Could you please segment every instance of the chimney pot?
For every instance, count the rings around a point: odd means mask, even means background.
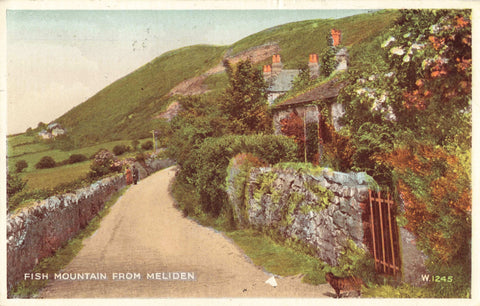
[[[331,33],[333,44],[333,46],[338,46],[340,44],[341,40],[341,31],[336,29],[331,29]]]

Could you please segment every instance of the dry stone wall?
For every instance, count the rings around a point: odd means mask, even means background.
[[[21,211],[17,214],[8,216],[7,225],[7,265],[8,285],[9,291],[17,281],[23,280],[23,275],[31,270],[39,260],[51,255],[60,247],[80,230],[85,227],[88,223],[103,207],[108,197],[126,184],[123,174],[98,181],[88,187],[80,189],[75,193],[53,196]]]
[[[347,173],[334,172],[328,169],[319,170],[314,173],[308,173],[291,169],[267,168],[252,168],[246,180],[244,203],[239,202],[240,197],[234,189],[239,187],[234,178],[228,182],[229,196],[237,219],[258,228],[275,228],[286,237],[297,239],[312,247],[316,252],[318,257],[332,266],[336,266],[341,252],[347,247],[348,240],[353,240],[357,246],[367,249],[363,242],[364,235],[361,203],[366,201],[368,197],[368,184],[373,180],[364,173]]]
[[[16,214],[7,216],[7,276],[8,290],[12,289],[15,284],[23,279],[25,273],[29,273],[40,260],[51,255],[67,241],[73,237],[91,221],[103,207],[110,196],[126,185],[125,177],[121,174],[100,180],[89,186],[78,190],[74,193],[65,194],[51,197],[23,210]],[[139,170],[141,179],[159,170],[175,164],[170,160],[148,159],[141,163],[135,162]]]

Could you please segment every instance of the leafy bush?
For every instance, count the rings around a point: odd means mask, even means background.
[[[137,154],[136,155],[135,157],[136,161],[141,162],[145,162],[145,159],[149,156],[146,154],[141,152]]]
[[[21,191],[25,188],[27,182],[21,179],[19,175],[7,173],[7,195],[9,198],[17,193]]]
[[[82,162],[88,160],[88,159],[85,155],[81,154],[73,154],[67,159],[67,163],[70,164],[72,164]]]
[[[341,252],[341,255],[338,260],[338,268],[341,272],[338,274],[342,274],[345,276],[356,276],[361,277],[364,281],[369,283],[373,283],[377,281],[377,276],[375,270],[374,260],[370,253],[362,248],[358,247],[352,240],[347,240],[347,244],[345,250]]]
[[[45,156],[41,158],[39,162],[35,165],[36,169],[39,169],[52,168],[56,166],[56,162],[55,161],[51,156]]]
[[[227,202],[227,198],[225,185],[227,173],[227,169],[230,159],[237,154],[243,152],[249,152],[255,155],[269,163],[274,164],[279,162],[295,160],[296,148],[294,141],[285,136],[263,135],[257,135],[245,136],[226,136],[219,138],[210,138],[206,139],[199,149],[193,151],[186,162],[181,165],[181,171],[180,175],[196,187],[200,196],[200,204],[203,210],[215,216],[219,215]]]
[[[88,174],[89,178],[95,178],[100,177],[113,172],[117,172],[121,171],[122,167],[121,162],[116,158],[114,154],[107,150],[102,149],[95,155],[93,160],[91,166],[90,165],[91,170]]]
[[[394,175],[398,182],[398,191],[405,203],[405,216],[409,221],[406,227],[420,238],[418,245],[422,247],[427,254],[444,265],[452,264],[459,261],[464,262],[470,257],[472,193],[470,182],[468,177],[469,167],[464,167],[456,155],[450,154],[440,147],[434,147],[424,144],[416,146],[414,151],[405,147],[396,149],[392,153],[377,157],[378,160],[392,166]]]
[[[116,145],[113,149],[113,153],[117,156],[121,155],[126,152],[127,152],[129,148],[125,145],[121,144],[123,145]]]
[[[15,163],[16,173],[20,173],[21,172],[26,168],[28,167],[28,163],[24,160],[20,160]]]
[[[149,140],[150,141],[147,141],[141,145],[141,148],[144,150],[152,150],[153,148],[153,141]]]

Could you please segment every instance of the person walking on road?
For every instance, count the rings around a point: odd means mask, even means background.
[[[127,167],[125,173],[126,180],[126,184],[128,185],[132,184],[133,181],[132,176],[132,172],[130,168],[131,167]]]
[[[137,168],[136,168],[134,164],[133,169],[133,183],[136,185],[138,181],[139,177],[139,172]]]

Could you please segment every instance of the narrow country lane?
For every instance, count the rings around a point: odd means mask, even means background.
[[[51,280],[48,285],[40,294],[40,298],[94,298],[109,297],[113,298],[132,297],[305,297],[325,298],[333,295],[333,290],[328,284],[315,286],[302,283],[298,277],[287,277],[276,279],[278,286],[274,288],[264,282],[271,276],[250,262],[232,242],[221,234],[202,226],[184,217],[173,205],[173,200],[168,191],[168,187],[175,174],[174,168],[168,168],[142,180],[138,185],[131,186],[112,208],[109,214],[103,219],[97,232],[84,241],[84,248],[61,273],[104,273],[109,278],[105,280]],[[196,279],[192,281],[147,279],[147,275],[157,272],[179,272],[194,273]],[[113,280],[113,276],[122,277],[122,272],[124,276],[140,275],[141,279]]]

